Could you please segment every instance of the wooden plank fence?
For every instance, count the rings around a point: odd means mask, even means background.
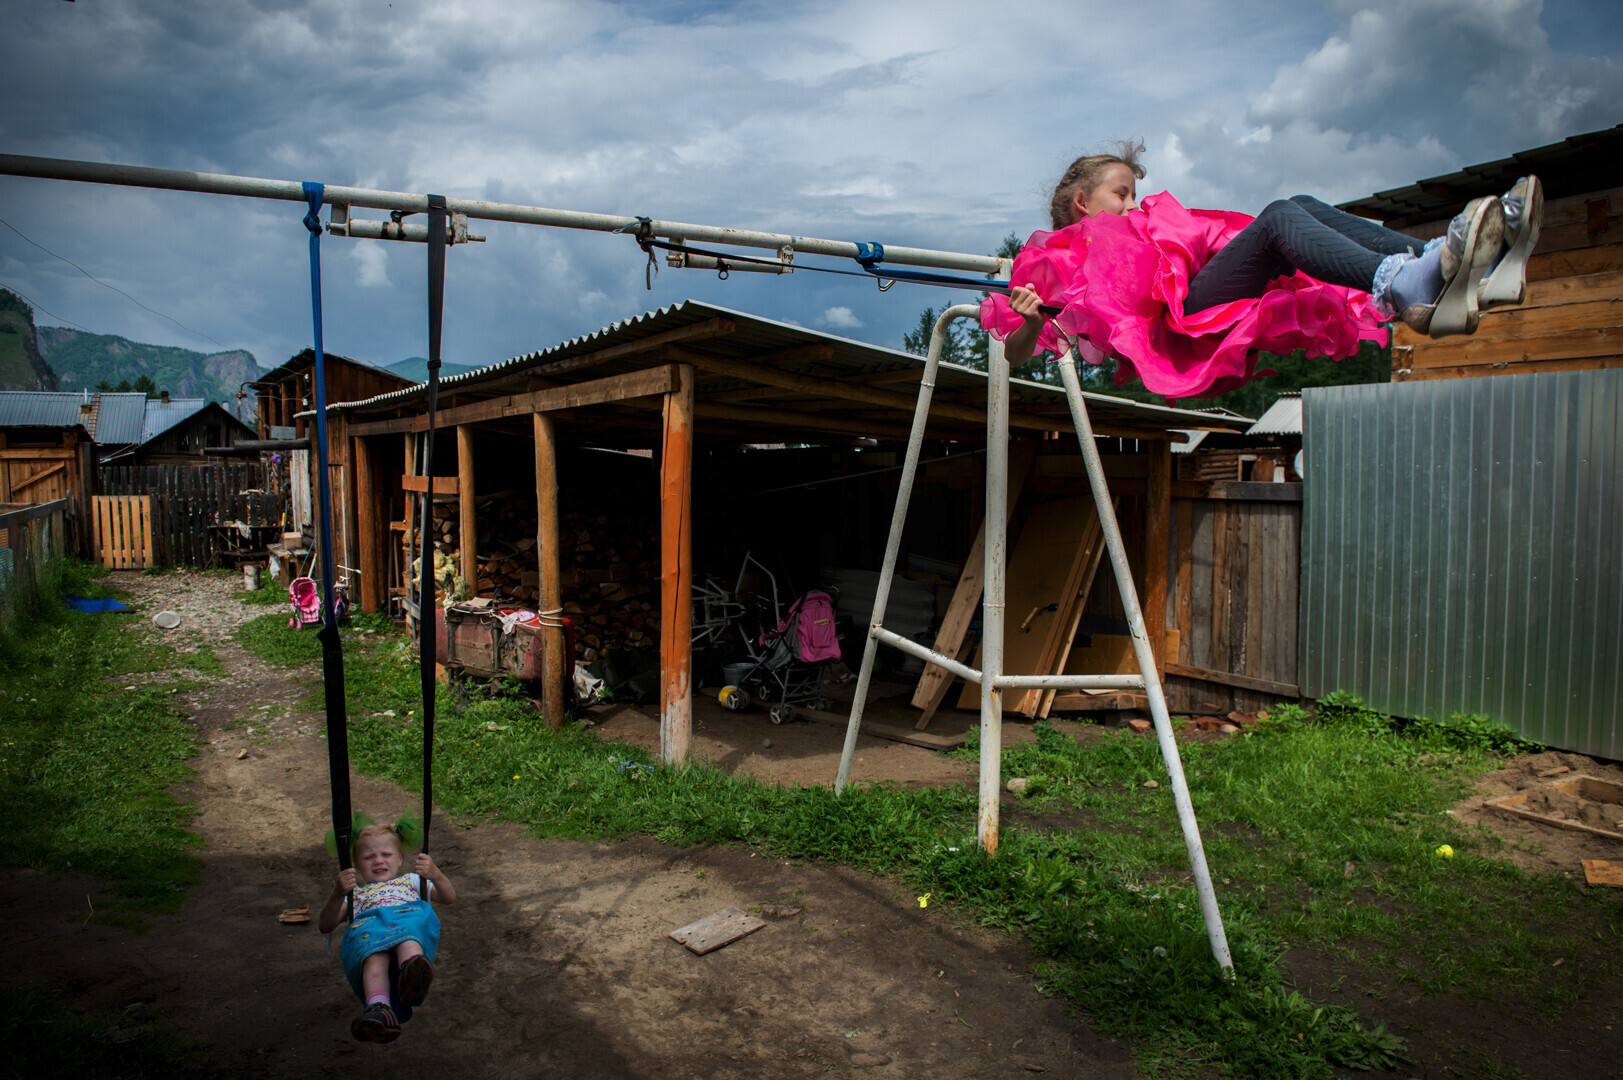
[[[195,465],[102,466],[99,476],[99,490],[105,495],[150,495],[154,564],[208,568],[263,556],[266,546],[277,539],[288,504],[287,467],[263,463]]]
[[[102,566],[112,569],[142,569],[154,565],[152,519],[152,500],[150,496],[121,495],[110,496],[100,495],[93,497],[94,516],[93,525],[97,558]]]

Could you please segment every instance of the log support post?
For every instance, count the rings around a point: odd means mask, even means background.
[[[1143,444],[1147,454],[1143,612],[1146,629],[1158,670],[1165,672],[1166,612],[1171,521],[1171,486],[1172,466],[1170,441],[1152,440]]]
[[[542,621],[543,676],[542,701],[545,720],[554,729],[562,728],[565,718],[566,680],[573,665],[573,657],[567,655],[562,624],[562,602],[557,455],[554,421],[548,414],[537,412],[533,416],[537,508],[538,512],[536,542],[540,588],[538,607]]]
[[[661,626],[660,659],[661,683],[660,712],[661,758],[666,765],[683,765],[688,759],[692,724],[691,533],[694,370],[690,365],[679,365],[680,385],[664,395],[662,451],[660,461],[661,538]]]
[[[351,438],[351,459],[355,476],[355,501],[358,565],[360,580],[358,597],[362,611],[369,614],[377,613],[381,606],[379,595],[382,584],[378,570],[385,563],[382,550],[383,532],[379,525],[371,454],[366,437]]]
[[[457,442],[460,573],[467,583],[471,595],[478,596],[477,533],[477,518],[474,494],[475,488],[475,474],[473,450],[473,430],[471,425],[461,424],[456,427]]]

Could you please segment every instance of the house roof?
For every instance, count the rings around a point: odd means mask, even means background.
[[[206,408],[210,403],[207,399],[199,398],[185,399],[171,398],[166,402],[155,399],[147,400],[140,440],[142,445]]]
[[[748,364],[766,373],[866,387],[915,400],[924,361],[919,356],[689,299],[621,321],[554,346],[441,380],[440,395],[468,400],[527,389],[532,377],[574,383],[663,364],[661,346],[674,342],[720,361]],[[698,437],[730,438],[748,429],[758,440],[761,426],[772,426],[777,439],[812,441],[843,425],[871,424],[877,437],[905,437],[907,418],[890,405],[864,403],[762,384],[740,376],[719,374],[699,367],[697,374]],[[1110,395],[1086,394],[1093,425],[1152,435],[1182,429],[1241,431],[1251,421],[1225,412],[1203,412],[1137,402]],[[1011,403],[1014,413],[1053,419],[1053,430],[1069,430],[1068,409],[1062,388],[1023,380],[1011,380]],[[984,405],[987,381],[986,373],[952,365],[940,366],[934,400],[941,403]],[[420,412],[427,399],[425,383],[366,399],[328,407],[330,411],[380,415],[397,410]],[[932,431],[945,438],[984,439],[985,423],[941,417],[932,412]],[[597,433],[614,426],[611,418],[599,415],[592,423]]]
[[[279,381],[291,374],[303,372],[314,366],[314,349],[306,348],[277,367],[261,373],[255,383],[269,383]],[[324,363],[334,363],[356,367],[404,387],[412,385],[414,381],[392,371],[334,353],[323,351]]]
[[[1282,393],[1254,424],[1245,431],[1246,435],[1299,435],[1303,433],[1303,411],[1301,393],[1297,391]]]
[[[1560,198],[1623,186],[1623,124],[1612,128],[1569,137],[1557,143],[1515,153],[1506,158],[1465,167],[1459,172],[1433,177],[1338,205],[1341,210],[1382,221],[1394,229],[1448,219],[1458,213],[1471,198],[1505,193],[1521,175],[1538,174],[1547,198]]]
[[[141,436],[141,425],[146,397],[144,393],[92,392],[2,391],[0,395],[0,427],[72,428],[83,427],[95,441],[104,445],[116,445],[137,442]],[[88,413],[83,408],[87,403],[92,407]]]

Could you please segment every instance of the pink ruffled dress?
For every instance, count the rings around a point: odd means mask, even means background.
[[[1063,308],[1042,331],[1037,349],[1064,352],[1068,347],[1060,334],[1080,338],[1082,358],[1096,365],[1112,354],[1118,358],[1117,383],[1122,386],[1137,376],[1148,390],[1171,399],[1213,396],[1235,389],[1257,375],[1256,353],[1261,350],[1284,355],[1304,347],[1309,355],[1341,360],[1354,355],[1363,340],[1386,344],[1388,335],[1367,292],[1324,283],[1301,273],[1275,279],[1261,297],[1218,305],[1187,316],[1182,312],[1190,281],[1212,256],[1254,219],[1243,213],[1186,209],[1166,192],[1148,197],[1128,215],[1095,215],[1058,231],[1034,233],[1014,261],[1010,284],[1031,286],[1047,304]],[[1005,296],[993,295],[981,304],[981,325],[1001,341],[1024,324]]]

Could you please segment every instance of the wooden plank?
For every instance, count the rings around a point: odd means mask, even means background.
[[[1189,663],[1192,646],[1192,628],[1194,528],[1194,501],[1185,500],[1174,504],[1178,522],[1177,571],[1178,585],[1176,617],[1173,624],[1180,630],[1179,656],[1172,658],[1175,662]]]
[[[59,463],[40,472],[34,473],[25,477],[19,482],[14,482],[11,489],[13,499],[21,492],[51,477],[65,473],[67,463]]]
[[[1212,517],[1212,548],[1209,652],[1207,663],[1211,668],[1227,670],[1230,666],[1228,622],[1229,616],[1229,597],[1228,592],[1231,507],[1222,502],[1216,502]]]
[[[458,539],[460,555],[460,572],[474,596],[479,596],[477,553],[477,511],[472,427],[464,423],[455,427],[458,465]]]
[[[1581,864],[1584,870],[1587,883],[1591,885],[1623,886],[1623,861],[1614,860],[1582,859]]]
[[[756,931],[766,925],[765,921],[735,908],[729,908],[670,932],[668,936],[682,944],[697,955],[704,955]]]
[[[1283,578],[1280,619],[1284,632],[1281,639],[1280,665],[1268,677],[1284,682],[1301,683],[1299,664],[1301,558],[1301,531],[1302,507],[1291,507],[1283,518],[1283,547],[1289,559],[1288,571]]]
[[[1249,548],[1249,538],[1246,531],[1246,506],[1231,507],[1230,524],[1230,544],[1228,550],[1228,600],[1230,607],[1228,618],[1229,648],[1229,661],[1226,670],[1243,670],[1246,645],[1246,607],[1248,598],[1246,590]]]
[[[1052,704],[1051,712],[1083,712],[1146,709],[1148,705],[1147,695],[1129,691],[1070,691],[1057,695]]]
[[[1141,606],[1151,649],[1157,665],[1165,661],[1165,641],[1167,586],[1167,561],[1170,544],[1171,488],[1172,463],[1169,442],[1152,441],[1145,444],[1148,464],[1144,525],[1144,594]]]
[[[1536,253],[1529,259],[1527,276],[1530,288],[1534,282],[1565,278],[1581,277],[1599,273],[1623,271],[1623,243],[1614,242],[1557,252]]]
[[[986,524],[983,520],[965,559],[964,566],[933,646],[934,650],[944,655],[957,656],[967,631],[979,607],[983,590]],[[926,665],[912,698],[912,705],[925,711],[916,726],[922,730],[946,697],[954,678],[946,670],[935,665]],[[1005,521],[1012,515],[1034,461],[1036,450],[1036,440],[1015,440],[1009,448]]]
[[[1075,584],[1075,590],[1062,637],[1057,640],[1048,666],[1050,671],[1065,671],[1069,657],[1073,655],[1073,645],[1098,571],[1106,551],[1102,527],[1096,513],[1091,522],[1092,529],[1088,538],[1084,541],[1090,552],[1081,566],[1081,573]],[[1058,692],[1054,690],[1046,690],[1028,697],[1027,706],[1035,705],[1034,711],[1025,712],[1029,716],[1036,715],[1046,718],[1049,714]]]
[[[154,557],[154,549],[152,532],[151,503],[150,497],[144,496],[137,496],[141,522],[142,563],[143,567],[155,566]]]
[[[1483,313],[1477,332],[1469,337],[1476,344],[1542,335],[1561,334],[1623,325],[1623,294],[1607,298],[1575,303],[1538,307],[1511,307]],[[1403,335],[1394,335],[1394,344],[1417,347],[1426,355],[1450,340],[1444,339],[1436,344],[1426,337],[1407,330]]]
[[[438,410],[436,425],[453,426],[527,416],[537,412],[548,412],[660,395],[669,392],[678,376],[669,364],[591,380],[561,385]],[[352,432],[367,435],[395,434],[427,431],[427,416],[423,414],[389,419],[354,423]]]
[[[1231,687],[1236,687],[1276,695],[1297,698],[1301,696],[1299,685],[1257,678],[1241,674],[1181,664],[1166,664],[1166,670],[1168,674]]]
[[[1272,576],[1274,568],[1268,558],[1273,553],[1267,549],[1263,535],[1266,510],[1271,509],[1267,503],[1244,506],[1244,518],[1247,535],[1243,582],[1246,599],[1243,634],[1245,645],[1241,670],[1251,677],[1260,677],[1262,670],[1262,636],[1267,625],[1264,601],[1266,580]]]
[[[691,525],[694,392],[695,379],[692,367],[680,367],[679,388],[665,395],[660,466],[661,557],[660,708],[661,759],[666,765],[684,765],[688,759],[692,727],[692,529]]]
[[[373,473],[374,465],[369,445],[364,437],[351,438],[352,454],[356,475],[356,508],[360,581],[358,598],[363,612],[373,614],[379,612],[385,602],[384,586],[381,571],[384,561],[383,547],[385,532],[380,523]]]
[[[1050,605],[1067,608],[1073,596],[1066,595],[1066,582],[1077,578],[1076,564],[1086,555],[1080,548],[1090,518],[1097,514],[1090,496],[1040,504],[1030,510],[1017,542],[1012,546],[1005,582],[1005,626],[1003,668],[1005,674],[1049,674],[1041,668],[1043,647],[1054,619],[1066,617],[1058,610],[1049,611]],[[980,694],[978,687],[966,684],[958,703],[961,708],[977,707]],[[1025,695],[1006,694],[1003,698],[1005,710],[1014,710]],[[973,666],[980,670],[984,641]]]
[[[1415,347],[1410,353],[1411,367],[1493,365],[1545,360],[1565,360],[1589,357],[1608,357],[1623,354],[1623,326],[1610,325],[1590,329],[1481,341],[1469,337],[1444,339],[1424,347]]]
[[[1238,501],[1301,502],[1303,497],[1303,485],[1298,482],[1276,483],[1272,482],[1238,481],[1215,482],[1201,481],[1175,481],[1171,485],[1172,498],[1177,499],[1201,499]],[[1125,487],[1117,493],[1127,492]]]
[[[927,728],[934,716],[948,696],[956,677],[948,675],[940,681],[939,688],[934,692],[924,708],[914,726],[916,730],[922,731]],[[966,633],[953,658],[960,663],[967,663],[979,642],[978,636]]]
[[[845,434],[907,441],[911,428],[901,424],[890,424],[866,419],[804,413],[791,410],[775,410],[716,404],[706,402],[696,404],[696,416],[710,420],[726,420],[756,428]]]
[[[0,449],[0,460],[12,460],[35,461],[45,460],[70,461],[75,458],[77,451],[73,448],[49,447],[40,447],[36,448],[18,448]]]
[[[427,489],[430,479],[432,479],[433,493],[437,495],[458,495],[460,491],[460,482],[458,477],[446,476],[425,477],[405,474],[402,478],[402,487],[404,491],[422,493]]]
[[[963,738],[937,735],[902,727],[864,721],[859,729],[861,734],[938,751],[955,749],[963,744]],[[794,716],[843,729],[848,727],[850,716],[798,706],[793,707]]]
[[[549,615],[542,622],[543,670],[543,713],[551,728],[561,729],[565,720],[566,682],[574,666],[574,657],[566,655],[563,630],[555,621],[563,606],[560,543],[559,493],[555,423],[549,415],[538,412],[533,415],[535,485],[538,512],[536,538],[539,584],[538,610]]]
[[[1426,366],[1412,367],[1412,360],[1399,356],[1399,350],[1393,350],[1394,366],[1392,378],[1395,382],[1569,371],[1614,369],[1623,367],[1623,355],[1555,360],[1540,360],[1521,363],[1463,366],[1459,365],[1439,367]]]

